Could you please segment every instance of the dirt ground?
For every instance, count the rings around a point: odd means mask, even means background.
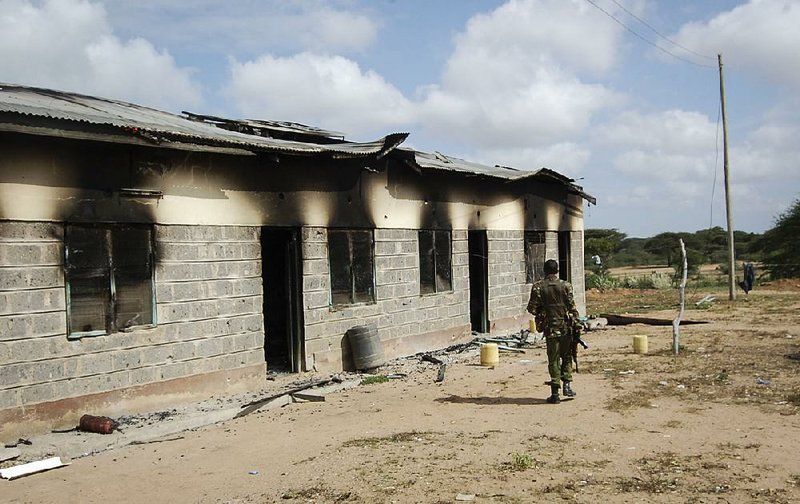
[[[490,503],[562,502],[698,502],[800,502],[800,362],[789,357],[800,354],[800,281],[765,285],[729,304],[726,292],[712,292],[718,298],[710,305],[693,305],[709,291],[690,292],[685,318],[711,323],[681,327],[681,353],[677,358],[671,354],[671,327],[633,325],[586,333],[590,348],[580,354],[580,372],[574,380],[578,398],[555,405],[546,404],[546,358],[541,345],[520,354],[502,353],[499,367],[481,368],[476,350],[446,356],[450,361],[443,383],[435,383],[438,367],[412,358],[383,368],[380,373],[407,372],[409,376],[329,394],[324,402],[297,403],[167,437],[163,442],[127,446],[72,460],[72,465],[12,481],[0,481],[0,501],[16,503],[118,502],[245,503],[444,503],[470,499]],[[621,290],[588,294],[589,313],[639,313],[671,319],[676,315],[677,292]],[[632,335],[648,335],[650,352],[644,356],[632,353]]]

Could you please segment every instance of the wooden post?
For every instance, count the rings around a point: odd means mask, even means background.
[[[683,240],[679,238],[682,256],[682,280],[680,286],[680,310],[677,318],[673,320],[673,351],[674,355],[679,355],[680,337],[680,324],[684,313],[685,299],[685,289],[687,281],[688,269],[687,259],[685,246]]]
[[[735,300],[736,296],[735,273],[734,246],[734,240],[732,214],[732,203],[730,193],[729,158],[728,157],[728,142],[727,125],[722,56],[718,54],[720,85],[721,110],[723,133],[723,143],[724,177],[728,241],[729,296],[729,300]]]

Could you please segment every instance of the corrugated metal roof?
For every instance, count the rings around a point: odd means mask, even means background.
[[[394,133],[376,141],[363,143],[347,142],[324,144],[276,139],[227,130],[205,122],[193,121],[188,118],[146,107],[120,101],[46,89],[4,84],[0,84],[0,112],[119,128],[132,135],[138,135],[157,143],[160,138],[199,144],[210,144],[256,151],[266,151],[302,154],[329,154],[339,158],[383,155],[395,148],[407,138],[408,133]]]
[[[213,124],[220,125],[226,129],[230,129],[241,127],[265,130],[272,132],[282,132],[289,133],[311,137],[320,137],[340,141],[344,141],[346,135],[341,132],[327,130],[294,122],[253,119],[231,119],[210,115],[199,114],[183,110],[183,114],[192,120],[205,121]]]
[[[401,148],[397,150],[413,154],[415,162],[420,168],[451,171],[469,174],[475,176],[483,176],[513,181],[518,181],[528,179],[545,179],[568,186],[571,191],[579,195],[591,203],[596,205],[596,198],[584,192],[581,186],[574,184],[574,180],[548,168],[542,168],[535,170],[523,170],[499,165],[491,166],[484,165],[445,155],[439,152],[428,153]]]

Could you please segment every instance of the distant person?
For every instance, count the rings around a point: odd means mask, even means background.
[[[576,394],[571,387],[572,377],[572,363],[571,352],[572,340],[571,325],[577,322],[579,316],[575,303],[571,284],[558,278],[559,266],[557,261],[550,259],[545,262],[544,269],[545,278],[533,284],[527,309],[536,318],[536,325],[545,334],[551,390],[551,394],[547,399],[547,403],[556,404],[560,402],[559,391],[563,381],[563,394],[567,397],[575,397]]]
[[[592,256],[591,257],[592,262],[593,261],[596,266],[602,266],[602,261],[600,256],[598,255],[594,255]]]
[[[748,262],[743,264],[743,272],[744,270],[743,280],[738,284],[744,291],[747,295],[752,290],[755,279],[754,268],[752,263]]]

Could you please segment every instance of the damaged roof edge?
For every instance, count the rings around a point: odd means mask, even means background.
[[[54,136],[62,136],[65,130],[78,131],[90,129],[80,125],[90,125],[108,127],[122,136],[136,137],[157,147],[168,142],[172,148],[195,150],[201,145],[229,150],[233,148],[256,152],[262,151],[306,155],[332,155],[338,158],[354,158],[372,156],[383,157],[407,138],[408,133],[394,133],[372,142],[361,142],[319,143],[277,139],[227,130],[212,124],[201,122],[159,110],[124,102],[59,91],[0,83],[0,113],[21,118],[20,125],[37,128],[40,134],[46,135],[48,130],[52,130]],[[108,136],[98,132],[98,139],[104,136],[108,141]],[[92,134],[92,130],[82,132]],[[34,117],[37,123],[31,124]]]
[[[568,177],[548,168],[541,168],[537,170],[524,170],[500,165],[488,166],[445,155],[437,151],[430,153],[418,151],[408,148],[398,148],[397,152],[408,155],[407,163],[416,170],[427,169],[443,170],[464,173],[476,176],[482,176],[506,180],[509,184],[528,180],[545,179],[567,186],[570,193],[578,195],[591,204],[596,205],[596,198],[583,191],[582,187],[574,183],[574,179]]]

